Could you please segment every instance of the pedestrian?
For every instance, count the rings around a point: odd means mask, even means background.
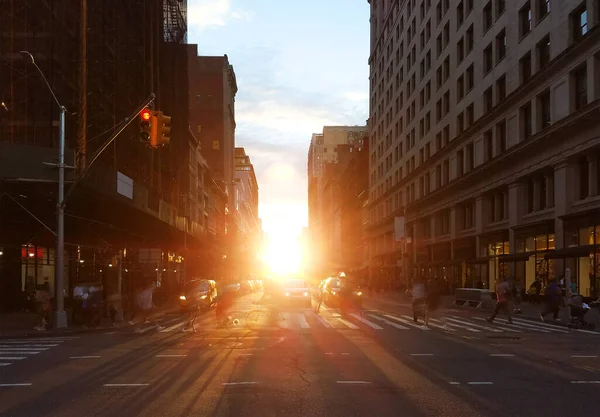
[[[423,277],[418,276],[413,280],[412,289],[412,299],[413,319],[415,323],[418,323],[418,314],[419,310],[423,310],[426,306],[426,291]]]
[[[490,317],[485,319],[492,324],[496,316],[500,310],[504,310],[507,314],[509,324],[513,323],[512,318],[510,306],[510,286],[507,280],[502,281],[498,280],[495,286],[497,301],[494,311]]]
[[[552,313],[554,321],[559,321],[558,317],[562,300],[562,290],[558,283],[557,283],[556,279],[552,279],[546,288],[545,295],[545,307],[540,316],[541,320],[545,322],[545,316]]]
[[[513,302],[514,306],[513,313],[517,314],[521,314],[522,312],[521,308],[522,296],[522,291],[520,283],[515,280],[512,285],[512,292]]]
[[[51,297],[50,284],[47,282],[45,282],[40,290],[37,289],[35,299],[36,299],[37,309],[38,314],[40,317],[40,323],[35,328],[36,330],[41,331],[45,331],[49,322],[52,309]]]
[[[429,323],[429,320],[432,316],[436,316],[436,312],[439,310],[441,303],[441,291],[440,286],[437,280],[432,278],[427,281],[426,292],[426,306],[425,323],[426,327]],[[442,319],[444,326],[446,325],[444,320]]]
[[[111,325],[114,327],[116,324],[117,315],[121,308],[121,294],[116,291],[112,290],[108,299],[108,305],[109,313],[111,321]]]

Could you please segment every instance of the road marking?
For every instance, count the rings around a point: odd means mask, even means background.
[[[0,348],[14,348],[15,346],[31,348],[47,348],[59,346],[58,344],[8,344],[0,343]]]
[[[452,381],[448,383],[450,383],[450,385],[460,385],[460,382]]]
[[[412,353],[408,355],[412,356],[434,356],[434,354],[428,353]]]
[[[405,326],[401,325],[385,319],[372,314],[367,314],[372,318],[381,321],[385,324],[401,330],[409,330],[409,328]]]
[[[513,354],[508,354],[499,353],[495,354],[491,354],[488,356],[493,357],[512,357],[516,356]]]
[[[513,322],[520,325],[537,329],[541,329],[549,331],[553,331],[561,333],[568,333],[568,330],[563,330],[559,327],[555,325],[551,325],[543,323],[536,323],[531,321],[525,320],[521,320],[513,319]]]
[[[101,356],[71,356],[70,359],[96,359],[101,358]]]
[[[332,355],[334,354],[330,352],[326,352],[328,353],[325,353],[325,355]]]
[[[493,332],[500,333],[503,331],[492,327],[481,325],[463,321],[453,317],[456,317],[454,316],[451,317],[447,317],[446,320],[459,323],[486,330]]]
[[[111,383],[107,384],[103,384],[104,387],[142,387],[149,386],[149,384],[147,383],[128,383],[130,384],[124,383]]]
[[[156,357],[159,358],[166,358],[181,357],[185,357],[188,355],[184,354],[157,354]]]
[[[502,326],[498,326],[499,329],[507,330],[508,331],[517,333],[521,333],[521,330],[519,330],[519,327],[513,324],[510,324],[502,322]],[[482,321],[486,321],[486,319],[482,317],[473,317],[474,319]],[[548,330],[538,330],[545,333],[550,333],[550,331]],[[521,329],[523,329],[522,326]],[[531,329],[526,329],[529,330]]]
[[[380,326],[370,321],[355,313],[351,313],[350,315],[354,318],[358,320],[376,330],[382,330],[384,329]]]
[[[340,317],[337,318],[337,319],[351,329],[359,329],[359,327],[348,321]]]
[[[459,324],[446,322],[446,326],[461,328],[471,332],[480,332],[480,330],[474,328],[466,325]],[[443,325],[444,323],[438,320],[431,319],[430,321]]]
[[[11,365],[13,363],[0,363],[0,367],[7,366]]]
[[[343,356],[349,356],[350,354],[351,353],[347,353],[345,352],[340,354]]]
[[[411,322],[408,320],[404,319],[391,315],[387,314],[383,314],[384,317],[397,321],[402,323],[422,330],[427,331],[432,330],[430,329],[422,326]]]
[[[450,327],[446,324],[442,324],[440,325],[435,323],[431,320],[428,324],[427,328],[428,327],[430,326],[433,327],[438,328],[448,332],[456,332],[456,330]]]
[[[255,381],[245,381],[243,382],[232,382],[222,383],[223,386],[229,386],[246,385],[256,385],[259,383]]]
[[[174,325],[166,328],[162,330],[159,331],[162,332],[169,332],[181,327],[185,325],[187,321],[183,321],[179,323],[177,323]]]
[[[243,354],[239,354],[239,356],[252,356],[255,354],[249,353],[241,353]]]
[[[21,387],[30,386],[33,384],[31,383],[14,383],[12,384],[0,384],[0,387]]]
[[[576,331],[589,334],[596,334],[596,335],[600,334],[599,332],[589,330],[581,329],[573,329]]]
[[[298,320],[300,323],[300,327],[303,328],[310,328],[310,326],[306,319],[305,315],[303,314],[299,314],[298,316]]]
[[[0,354],[0,360],[20,360],[28,358],[26,357],[11,357],[1,356]]]
[[[33,355],[41,353],[43,352],[38,351],[32,351],[21,349],[16,350],[10,349],[11,350],[6,350],[0,351],[0,357],[1,359],[3,355],[18,354]]]
[[[572,358],[596,358],[599,356],[595,355],[571,355]]]
[[[493,385],[493,382],[485,381],[470,381],[472,382],[467,382],[468,385]]]
[[[313,312],[313,315],[327,328],[333,328],[334,326],[328,321],[325,318],[318,314]]]
[[[44,351],[50,349],[48,348],[36,348],[30,347],[32,348],[24,347],[13,347],[11,348],[0,348],[0,352],[11,351]]]
[[[600,381],[571,381],[571,384],[600,384]]]
[[[372,382],[366,381],[336,381],[338,385],[339,384],[369,384]]]

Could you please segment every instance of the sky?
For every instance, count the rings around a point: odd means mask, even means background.
[[[308,219],[307,194],[307,155],[312,133],[321,132],[324,125],[365,125],[368,113],[369,6],[367,0],[188,0],[188,43],[197,43],[199,55],[227,55],[235,71],[239,90],[236,97],[236,145],[245,147],[255,168],[259,185],[259,215],[263,220],[263,228],[272,239],[286,235],[289,239],[299,236]]]

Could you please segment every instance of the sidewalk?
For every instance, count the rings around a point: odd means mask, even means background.
[[[106,330],[117,329],[129,326],[127,319],[129,318],[129,313],[126,312],[123,321],[117,322],[113,327],[109,317],[102,317],[97,327],[87,327],[81,324],[71,325],[65,329],[50,329],[43,331],[33,329],[39,322],[39,317],[35,313],[23,312],[18,313],[12,313],[0,314],[0,339],[15,338],[45,337]],[[158,307],[153,314],[153,318],[159,318],[167,314],[179,311],[178,303],[170,301]],[[67,313],[67,314],[69,323],[72,315]]]
[[[404,293],[393,292],[385,293],[374,293],[372,298],[365,297],[365,301],[372,300],[377,302],[381,302],[405,308],[412,308],[411,299],[404,295]],[[514,315],[517,317],[523,317],[540,321],[540,314],[544,308],[544,304],[530,304],[527,302],[522,302],[520,306],[522,313]],[[455,296],[442,296],[442,309],[459,309],[463,311],[469,311],[487,313],[491,312],[495,305],[495,301],[491,306],[477,309],[470,307],[454,306]],[[587,322],[595,324],[596,329],[600,329],[600,312],[597,308],[593,308],[587,314],[585,318]],[[566,326],[564,308],[561,308],[559,315],[560,322],[555,324]],[[553,323],[551,315],[547,315],[546,320]]]

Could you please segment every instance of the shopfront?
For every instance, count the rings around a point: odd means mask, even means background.
[[[510,277],[510,272],[506,263],[499,261],[500,256],[506,255],[510,253],[510,248],[507,233],[503,232],[480,238],[478,258],[473,264],[480,278],[482,288],[493,289],[497,280],[501,280],[506,277]]]
[[[526,291],[537,278],[541,280],[543,287],[552,279],[557,278],[556,264],[555,259],[551,259],[547,255],[556,248],[555,236],[551,227],[549,227],[545,230],[539,230],[543,228],[523,233],[516,236],[516,253],[527,255],[526,260],[520,260],[515,262],[515,278],[522,286]]]

